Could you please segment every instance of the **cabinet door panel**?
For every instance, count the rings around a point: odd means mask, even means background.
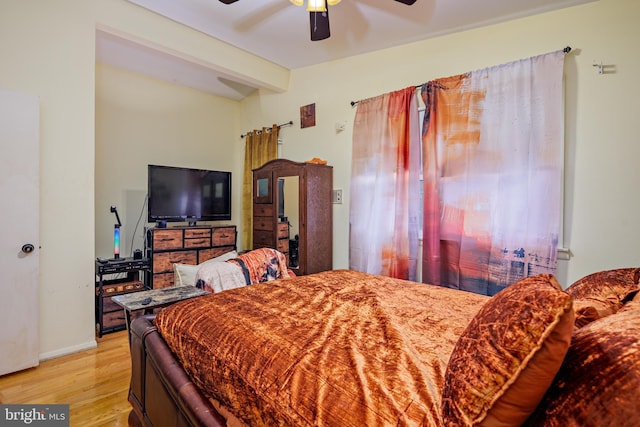
[[[254,197],[254,202],[260,204],[267,204],[272,203],[273,199],[273,182],[272,175],[271,171],[257,171],[254,173],[253,182],[254,187],[253,191]]]

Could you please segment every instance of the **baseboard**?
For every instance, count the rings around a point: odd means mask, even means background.
[[[97,341],[94,339],[81,344],[75,346],[67,347],[53,351],[39,354],[39,361],[42,362],[48,360],[57,358],[71,354],[87,350],[93,349],[97,347]]]

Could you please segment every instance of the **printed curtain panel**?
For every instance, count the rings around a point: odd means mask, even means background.
[[[414,196],[419,193],[419,152],[420,136],[416,89],[412,87],[358,102],[354,122],[352,164],[350,195],[350,269],[397,278],[415,280],[417,263],[418,241],[419,198]]]
[[[424,185],[422,282],[491,295],[525,276],[541,273],[555,273],[557,264],[557,248],[561,217],[563,161],[563,72],[564,52],[559,51],[527,59],[426,83],[421,90],[426,107],[423,129],[423,179]]]

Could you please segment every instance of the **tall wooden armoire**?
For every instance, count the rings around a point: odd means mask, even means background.
[[[296,162],[284,159],[277,159],[269,162],[253,171],[253,248],[268,247],[277,249],[286,254],[288,266],[298,275],[304,275],[332,269],[333,245],[332,167],[327,165]]]

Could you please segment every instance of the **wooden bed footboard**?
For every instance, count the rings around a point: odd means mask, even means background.
[[[131,324],[131,380],[128,399],[133,408],[129,417],[129,425],[136,426],[158,427],[163,426],[206,426],[225,427],[227,422],[198,390],[186,374],[175,357],[162,338],[153,324],[154,314],[136,318]]]

